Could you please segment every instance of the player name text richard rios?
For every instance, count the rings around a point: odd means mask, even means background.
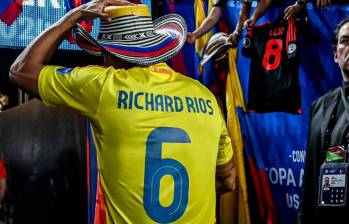
[[[154,93],[131,91],[118,90],[117,95],[117,109],[132,109],[150,111],[173,112],[180,112],[199,113],[204,114],[213,115],[214,111],[213,109],[211,100],[200,97],[186,96],[174,96]]]

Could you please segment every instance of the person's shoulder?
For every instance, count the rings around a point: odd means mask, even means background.
[[[80,74],[81,73],[89,73],[87,74],[94,73],[98,73],[105,72],[107,69],[107,67],[99,65],[89,65],[87,66],[81,67],[77,67]]]
[[[110,67],[110,68],[98,65],[90,65],[86,66],[80,67],[75,67],[73,71],[72,72],[74,75],[73,79],[78,80],[80,80],[84,82],[89,80],[93,80],[104,79],[107,75],[109,73],[108,71],[114,68]]]
[[[207,87],[197,80],[185,75],[181,74],[182,73],[177,73],[181,79],[183,79],[184,82],[186,82],[187,86],[193,90],[194,93],[195,89],[197,91],[201,91],[201,92],[206,94],[214,96],[213,95],[213,94]]]
[[[337,88],[331,90],[325,94],[321,96],[312,103],[312,107],[316,108],[317,107],[318,107],[324,103],[324,102],[328,100],[332,100],[333,98],[337,97],[340,92],[341,87],[337,87]]]
[[[86,66],[69,68],[62,67],[62,68],[57,67],[56,71],[57,77],[61,77],[60,80],[64,81],[65,85],[69,83],[73,86],[83,88],[81,87],[86,86],[87,83],[104,83],[105,80],[108,75],[108,68],[102,66],[96,65],[90,65]]]
[[[337,87],[337,88],[331,90],[317,99],[316,101],[322,101],[327,99],[330,98],[338,96],[339,93],[340,95],[340,91],[341,87]]]
[[[172,74],[173,80],[172,78],[173,82],[175,79],[176,83],[181,83],[180,85],[186,87],[182,90],[191,93],[199,93],[203,95],[212,97],[213,95],[211,91],[205,86],[197,80],[194,79],[188,76],[174,70],[169,66],[165,63],[161,63],[151,66],[149,66],[149,70],[153,75],[155,74],[166,75]],[[137,71],[133,68],[132,72],[133,72]],[[145,68],[135,68],[138,69],[147,69]]]

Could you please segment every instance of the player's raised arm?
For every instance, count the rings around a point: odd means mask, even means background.
[[[39,74],[42,68],[49,63],[54,52],[70,30],[76,23],[83,19],[93,19],[99,17],[106,19],[110,19],[109,15],[103,12],[104,7],[111,5],[123,5],[132,4],[125,0],[95,0],[74,9],[69,12],[62,18],[51,26],[34,40],[33,40],[31,44],[25,48],[12,65],[10,69],[10,80],[38,98],[39,97],[38,86],[38,80]]]

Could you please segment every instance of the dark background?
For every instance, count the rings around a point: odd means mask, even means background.
[[[1,48],[0,46],[0,93],[5,94],[9,96],[9,105],[3,109],[7,109],[13,107],[19,104],[18,94],[18,90],[16,86],[9,81],[9,69],[11,65],[23,49],[19,49]],[[67,66],[68,67],[80,66],[92,64],[102,64],[103,62],[101,58],[88,55],[82,51],[58,50],[55,54],[52,59],[52,63],[51,64]]]
[[[19,89],[9,81],[8,71],[12,63],[23,49],[0,49],[0,92],[9,96],[9,103],[0,114],[0,152],[8,172],[8,189],[0,216],[8,223],[38,224],[87,223],[87,189],[86,166],[86,119],[75,112],[59,108],[50,108],[43,105],[40,101],[29,96],[29,101],[23,104],[23,98],[19,99]],[[81,51],[68,51],[60,50],[54,56],[51,64],[61,65],[69,67],[93,64],[102,64],[102,59],[90,56]]]

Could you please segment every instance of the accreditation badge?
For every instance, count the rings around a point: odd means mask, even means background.
[[[319,186],[319,190],[318,205],[321,206],[336,206],[338,207],[345,206],[347,202],[346,200],[347,188],[347,183],[348,163],[331,163],[325,162],[320,168]]]

